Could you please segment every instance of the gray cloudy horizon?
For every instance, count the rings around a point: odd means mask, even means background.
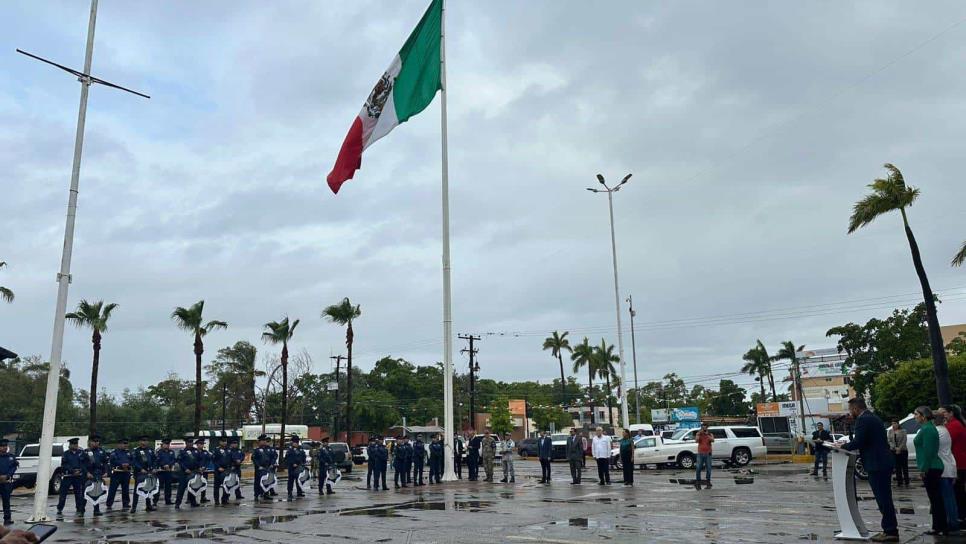
[[[483,378],[551,381],[560,370],[540,343],[553,330],[571,330],[571,339],[617,343],[606,196],[587,193],[598,171],[611,180],[634,174],[614,200],[622,297],[632,294],[637,312],[637,358],[642,383],[675,371],[690,383],[717,384],[718,375],[737,372],[741,356],[759,337],[773,352],[784,339],[816,348],[834,346],[824,331],[847,321],[864,322],[921,298],[899,217],[886,216],[854,235],[845,235],[851,206],[891,161],[923,195],[908,212],[933,287],[945,301],[939,307],[941,324],[966,323],[966,271],[948,263],[966,237],[966,189],[960,165],[966,138],[966,6],[952,1],[912,5],[900,2],[765,4],[546,2],[448,3],[447,38],[454,332],[486,334],[479,346]],[[271,353],[259,338],[263,323],[288,316],[302,320],[291,347],[312,354],[315,372],[330,371],[329,356],[343,350],[344,331],[318,317],[323,307],[348,296],[364,310],[355,328],[357,364],[366,371],[385,354],[428,365],[442,359],[438,101],[365,151],[361,171],[334,197],[324,181],[359,107],[424,10],[428,2],[133,3],[104,0],[99,4],[93,74],[152,95],[151,101],[95,85],[90,94],[68,309],[84,299],[119,303],[103,342],[100,382],[111,393],[156,383],[170,372],[193,376],[192,340],[169,320],[171,309],[205,299],[205,317],[230,323],[206,338],[206,364],[220,348],[244,339]],[[0,304],[0,345],[23,355],[48,355],[78,101],[78,85],[69,75],[13,52],[17,47],[74,67],[82,64],[88,2],[9,3],[0,43],[0,259],[9,263],[0,280],[18,296],[14,304]],[[67,328],[64,357],[79,388],[90,368],[90,332]],[[453,354],[457,372],[467,367],[457,340]]]

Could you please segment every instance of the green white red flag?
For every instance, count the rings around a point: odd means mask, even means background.
[[[431,103],[441,86],[440,46],[443,0],[433,0],[422,18],[388,68],[376,84],[349,130],[333,168],[327,177],[327,183],[333,192],[337,193],[344,182],[352,178],[361,165],[362,152],[397,126],[423,110]]]

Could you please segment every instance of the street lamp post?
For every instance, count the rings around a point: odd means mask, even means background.
[[[635,403],[636,419],[637,423],[641,423],[640,406],[640,400],[638,378],[636,355],[636,343],[634,327],[634,319],[636,313],[633,307],[632,297],[630,294],[627,299],[629,306],[630,322],[631,326],[632,348],[632,356],[634,377],[635,397]]]
[[[602,174],[597,174],[597,179],[604,189],[592,188],[586,190],[596,193],[606,193],[608,197],[612,250],[615,300],[617,324],[618,346],[620,362],[621,384],[621,418],[623,427],[628,429],[629,423],[626,390],[626,367],[624,353],[620,302],[615,230],[614,225],[613,200],[613,193],[617,192],[630,179],[631,174],[626,175],[615,187],[608,187]]]

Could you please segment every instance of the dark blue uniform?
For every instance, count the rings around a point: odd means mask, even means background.
[[[263,494],[261,487],[261,478],[271,470],[273,463],[270,451],[268,447],[257,447],[252,454],[252,460],[255,468],[254,489],[254,495],[256,500],[260,498]]]
[[[367,474],[366,479],[367,485],[367,489],[371,489],[371,479],[374,473],[374,457],[375,441],[371,440],[366,448],[367,458]],[[378,489],[378,482],[376,486]]]
[[[278,449],[271,445],[268,447],[269,453],[269,457],[271,461],[271,465],[273,470],[277,470],[279,458],[279,453]],[[275,496],[278,494],[274,488],[269,491],[270,496]]]
[[[177,463],[179,466],[179,470],[177,474],[178,480],[178,488],[175,503],[175,507],[179,509],[187,490],[189,480],[200,470],[201,455],[190,443],[178,454]],[[188,502],[193,507],[199,506],[194,495],[188,493]]]
[[[409,443],[397,444],[394,450],[394,457],[393,461],[394,471],[394,481],[397,488],[401,486],[406,487],[410,480],[410,475],[409,468],[412,463],[412,458],[413,448]]]
[[[156,460],[155,453],[150,447],[137,447],[132,454],[132,464],[135,480],[135,491],[132,498],[131,509],[131,513],[135,512],[139,498],[136,490],[138,485],[154,472],[156,465]],[[146,499],[146,507],[148,511],[154,510],[151,499]]]
[[[229,496],[226,492],[222,498],[222,488],[225,478],[231,471],[231,457],[229,449],[220,445],[212,449],[210,453],[214,471],[214,484],[215,488],[214,493],[215,504],[227,504]]]
[[[157,475],[159,484],[159,497],[163,493],[165,505],[172,505],[172,486],[173,476],[172,469],[176,461],[176,457],[175,452],[168,447],[161,446],[155,454]]]
[[[199,458],[199,470],[207,482],[209,473],[213,468],[213,456],[211,452],[204,449],[204,444],[200,447],[196,446],[196,454]],[[207,498],[207,489],[201,493],[201,502],[204,503],[210,502]]]
[[[287,471],[287,489],[288,499],[293,499],[293,487],[296,479],[306,463],[306,454],[304,449],[296,442],[289,447],[286,451],[284,460]],[[305,494],[299,489],[296,494],[301,498]]]
[[[133,459],[131,454],[127,449],[114,449],[109,458],[110,472],[110,485],[106,503],[107,507],[112,508],[118,487],[120,486],[122,498],[122,506],[128,509],[130,502],[130,488],[131,468]]]
[[[319,490],[320,494],[325,494],[326,489],[330,495],[333,493],[331,486],[332,485],[326,484],[324,490],[321,482],[325,481],[329,470],[332,466],[334,461],[332,454],[327,445],[322,445],[319,449],[318,458],[318,462],[320,474],[320,481]]]
[[[430,445],[429,468],[430,471],[429,476],[430,484],[437,483],[441,483],[441,475],[442,477],[444,459],[443,457],[445,449],[443,444],[438,440],[434,440]]]
[[[386,477],[389,453],[385,445],[381,443],[376,443],[373,447],[373,453],[371,454],[370,461],[373,465],[373,483],[375,488],[379,490],[379,485],[381,480],[382,489],[387,491]]]
[[[75,511],[82,515],[85,510],[83,495],[83,489],[89,472],[90,458],[85,451],[76,448],[64,451],[61,460],[62,477],[56,513],[61,514],[65,505],[68,492],[72,490],[75,498]]]
[[[0,502],[2,502],[3,516],[3,521],[4,525],[8,525],[12,523],[12,515],[10,501],[13,488],[13,478],[19,465],[15,455],[9,452],[0,454]],[[7,446],[4,443],[0,445]]]
[[[241,474],[241,465],[244,460],[245,456],[244,452],[236,444],[232,444],[228,451],[229,451],[229,456],[231,463],[231,470],[237,474],[240,482]],[[242,499],[241,487],[240,485],[235,491],[235,495],[236,499]]]
[[[479,473],[480,455],[482,443],[482,437],[479,435],[474,435],[469,442],[468,454],[467,458],[469,471],[469,480],[474,481],[478,480]]]
[[[93,480],[99,480],[103,481],[104,477],[110,474],[110,463],[109,454],[99,446],[94,448],[88,448],[85,452],[89,460],[88,466],[88,470]],[[100,515],[100,505],[94,505],[94,515]]]
[[[418,437],[412,444],[413,486],[420,486],[424,485],[423,478],[423,473],[426,457],[426,449],[424,444]]]

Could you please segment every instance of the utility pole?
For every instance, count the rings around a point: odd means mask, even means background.
[[[636,419],[637,423],[641,423],[640,404],[640,399],[637,368],[636,355],[636,346],[634,326],[634,317],[637,315],[633,308],[632,296],[628,295],[627,301],[629,304],[629,310],[631,327],[632,347],[632,355],[634,374],[635,400]]]
[[[337,428],[339,408],[339,390],[340,386],[339,377],[341,360],[345,358],[342,354],[329,357],[336,361],[335,372],[335,381],[336,385],[335,394],[335,400],[334,409],[332,415],[332,435],[335,440],[338,440],[338,435]]]
[[[223,382],[223,387],[222,410],[222,424],[221,426],[222,436],[225,436],[226,426],[226,405],[227,387],[227,383]]]
[[[17,52],[65,71],[76,77],[81,85],[80,100],[75,138],[64,239],[60,268],[57,276],[58,290],[53,327],[51,348],[39,447],[37,482],[33,505],[33,514],[29,521],[33,523],[48,521],[47,513],[48,483],[51,475],[51,462],[63,344],[67,299],[71,275],[70,268],[71,264],[80,172],[89,88],[95,83],[125,91],[145,98],[149,96],[106,81],[91,75],[91,69],[97,9],[97,0],[92,0],[91,5],[83,71],[78,71],[19,49]]]
[[[475,428],[475,375],[479,370],[479,366],[474,356],[480,351],[474,347],[474,342],[481,340],[481,336],[476,336],[471,334],[465,335],[459,334],[458,338],[464,340],[468,340],[469,344],[469,349],[461,349],[461,353],[469,353],[470,391],[470,424],[471,428]]]
[[[804,405],[804,394],[801,380],[800,361],[799,352],[795,354],[795,363],[794,367],[795,371],[795,383],[797,391],[801,424],[801,431],[803,436],[806,436],[806,425]],[[803,352],[801,357],[804,357]]]

